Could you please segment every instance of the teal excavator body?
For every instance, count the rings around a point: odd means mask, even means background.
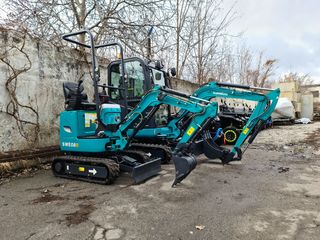
[[[55,159],[53,165],[54,173],[58,176],[73,178],[84,177],[98,181],[100,176],[104,177],[108,175],[109,167],[97,166],[93,164],[77,163],[70,161],[70,156],[90,156],[99,157],[99,164],[103,166],[104,157],[109,156],[116,159],[115,163],[119,164],[120,170],[132,167],[131,172],[135,172],[135,167],[139,168],[139,174],[147,177],[135,176],[136,179],[144,180],[157,172],[161,159],[158,159],[140,164],[136,163],[133,167],[129,165],[135,160],[125,158],[130,156],[130,149],[131,141],[135,135],[150,119],[162,104],[178,107],[194,114],[192,120],[188,125],[188,130],[184,132],[178,143],[172,153],[172,158],[176,168],[176,176],[174,185],[183,180],[196,166],[196,160],[192,153],[183,147],[190,144],[202,130],[202,126],[206,126],[216,117],[218,110],[218,105],[214,102],[201,103],[182,98],[183,94],[164,87],[156,86],[144,96],[139,104],[121,121],[121,109],[119,104],[102,104],[99,115],[93,110],[72,109],[61,112],[60,123],[60,145],[62,151],[69,155],[69,159],[59,158]],[[128,129],[134,129],[136,130],[128,136]],[[95,124],[101,124],[99,132]],[[80,104],[80,108],[87,106]],[[144,168],[145,166],[146,170],[140,170]],[[96,123],[96,119],[100,120]]]
[[[138,131],[138,127],[143,121],[147,121],[149,118],[143,116],[153,111],[148,108],[155,109],[162,104],[165,104],[183,109],[190,113],[194,114],[192,121],[189,124],[188,130],[183,135],[177,144],[184,144],[189,142],[193,135],[208,119],[212,119],[217,116],[218,106],[215,102],[205,104],[184,99],[174,96],[177,92],[160,86],[156,86],[144,96],[139,104],[121,122],[121,107],[117,104],[102,104],[100,112],[100,121],[104,126],[103,130],[96,132],[96,124],[97,115],[95,110],[83,110],[65,111],[60,114],[60,143],[62,151],[81,152],[92,152],[96,153],[100,152],[111,151],[115,152],[124,150],[130,145],[130,141]]]

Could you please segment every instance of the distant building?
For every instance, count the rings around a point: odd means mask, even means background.
[[[320,84],[313,84],[311,85],[305,85],[301,86],[301,90],[303,91],[307,91],[312,93],[313,97],[313,99],[314,113],[316,117],[320,117]]]
[[[307,117],[313,119],[312,112],[310,117],[310,111],[313,112],[313,115],[317,117],[320,116],[320,84],[308,85],[300,85],[296,82],[284,82],[282,83],[274,83],[271,88],[280,88],[281,92],[280,97],[287,98],[292,102],[295,108],[296,116],[298,118],[303,117]]]

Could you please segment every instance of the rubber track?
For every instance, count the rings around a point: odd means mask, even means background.
[[[90,163],[94,163],[100,164],[106,166],[108,170],[108,178],[103,181],[95,179],[80,177],[69,175],[65,175],[57,174],[57,173],[53,171],[54,175],[59,177],[75,179],[81,180],[89,182],[99,183],[108,184],[112,184],[119,175],[120,173],[120,169],[119,165],[116,161],[111,159],[101,158],[102,159],[92,157],[76,156],[64,156],[57,158],[59,159],[63,159],[76,163],[76,161],[82,162],[85,163],[89,163],[88,165],[90,165]]]
[[[150,148],[153,149],[161,149],[163,152],[165,156],[165,158],[161,160],[163,164],[166,164],[170,162],[172,157],[172,152],[171,148],[167,146],[162,144],[158,144],[142,143],[133,143],[130,145],[130,149],[141,149],[143,152],[146,149]]]
[[[123,151],[122,150],[121,155],[126,155],[135,159],[139,162],[141,163],[145,163],[151,160],[149,155],[145,152],[140,150],[132,149],[128,149]]]

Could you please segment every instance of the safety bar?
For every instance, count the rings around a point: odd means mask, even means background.
[[[91,32],[89,30],[85,29],[83,30],[74,32],[67,34],[65,34],[61,37],[65,40],[72,43],[88,48],[91,48],[93,41],[93,36]],[[82,34],[85,34],[83,33],[87,33],[90,37],[91,46],[87,44],[83,43],[80,42],[72,39],[70,39],[70,37]]]
[[[125,114],[127,114],[127,110],[128,106],[127,101],[127,80],[125,77],[125,70],[123,56],[123,50],[122,46],[118,43],[115,42],[102,44],[95,46],[94,39],[93,35],[90,30],[86,29],[82,29],[82,30],[63,35],[62,38],[67,41],[87,48],[91,49],[92,61],[92,69],[94,74],[93,75],[94,87],[96,106],[97,115],[98,119],[101,123],[103,126],[103,124],[100,120],[100,113],[99,109],[100,103],[98,92],[98,82],[100,81],[99,72],[99,68],[96,56],[96,54],[95,50],[99,48],[111,46],[117,46],[120,48],[121,60],[120,58],[121,64],[121,75],[122,81],[125,85],[124,90],[125,94],[124,92],[125,97],[124,98],[125,102],[124,107]],[[81,34],[88,34],[90,39],[90,45],[86,44],[70,38],[71,37]]]
[[[99,87],[111,89],[116,90],[126,90],[123,88],[121,88],[107,85],[103,84],[104,85],[98,84],[97,86]]]
[[[123,53],[123,48],[120,43],[115,42],[102,44],[95,46],[96,45],[92,44],[93,40],[93,36],[91,32],[89,30],[85,29],[80,31],[79,31],[68,34],[65,34],[61,37],[65,40],[78,45],[88,48],[92,48],[92,46],[96,49],[104,47],[113,46],[118,46],[120,49],[120,53],[122,57]],[[79,41],[72,39],[70,39],[70,37],[82,34],[84,33],[87,33],[90,37],[91,46],[87,44],[79,42]]]
[[[251,86],[238,84],[228,83],[216,83],[218,86],[229,87],[244,89],[251,90],[249,89],[254,90],[272,91],[276,89],[273,89],[269,88],[257,87]]]

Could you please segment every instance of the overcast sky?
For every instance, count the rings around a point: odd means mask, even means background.
[[[320,82],[320,0],[237,0],[235,4],[235,10],[239,16],[231,26],[231,31],[244,31],[243,39],[248,46],[257,52],[261,50],[265,52],[266,56],[278,59],[279,68],[277,74],[285,73],[290,71],[308,74],[318,82]],[[234,3],[234,0],[226,0],[227,5]]]
[[[278,66],[277,75],[292,71],[306,74],[309,73],[311,77],[320,83],[320,0],[225,0],[226,9],[235,3],[234,7],[239,17],[232,23],[231,31],[235,33],[244,31],[243,38],[246,45],[258,53],[260,51],[264,51],[267,57],[279,59]],[[0,0],[0,19],[4,15],[1,10],[4,1]]]

